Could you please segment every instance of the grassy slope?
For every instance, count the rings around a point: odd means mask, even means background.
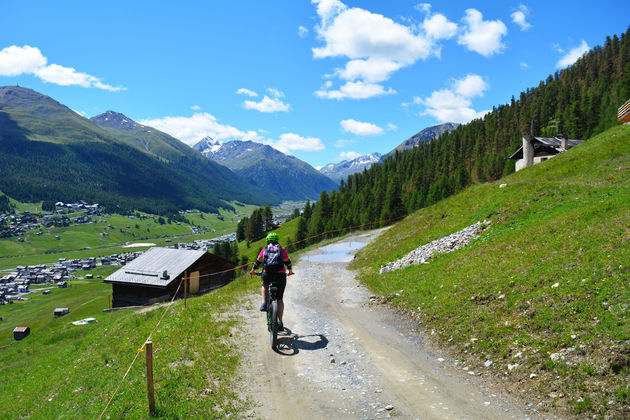
[[[133,309],[105,313],[100,311],[107,306],[107,292],[111,287],[98,282],[74,281],[77,286],[66,289],[54,289],[51,295],[36,294],[33,299],[47,302],[22,302],[0,307],[0,316],[4,317],[0,331],[0,346],[11,343],[11,330],[17,324],[30,326],[32,331],[29,337],[0,350],[0,397],[1,417],[12,418],[29,416],[33,418],[53,418],[69,416],[76,418],[96,418],[104,408],[137,351],[158,321],[163,312],[163,306],[142,314]],[[240,296],[255,288],[253,280],[243,278],[209,294],[189,299],[186,309],[182,300],[176,302],[153,336],[156,403],[158,416],[172,418],[224,418],[227,413],[237,413],[247,405],[235,393],[235,371],[239,358],[236,343],[230,339],[232,329],[236,327],[236,316],[230,312],[239,307]],[[147,418],[147,411],[144,354],[141,354],[106,414],[110,418]],[[98,323],[75,327],[69,322],[89,316],[97,317]],[[53,308],[70,307],[70,314],[55,320],[52,315]]]
[[[462,193],[415,213],[389,230],[381,239],[360,252],[353,266],[362,269],[361,279],[371,288],[413,314],[471,364],[471,369],[484,370],[484,361],[490,359],[495,363],[489,369],[508,378],[515,392],[532,392],[550,404],[571,409],[574,413],[603,412],[629,405],[630,327],[630,289],[630,126],[618,126],[557,157],[493,183],[473,186]],[[415,266],[381,276],[377,273],[379,266],[402,256],[416,247],[485,219],[491,220],[492,226],[483,236],[462,250],[437,257],[427,265]],[[552,362],[550,354],[574,347],[565,361]],[[565,397],[554,399],[547,396],[552,391]],[[521,365],[508,374],[507,364]]]

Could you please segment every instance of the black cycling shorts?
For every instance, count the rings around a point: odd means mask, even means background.
[[[264,286],[268,286],[270,282],[274,282],[278,286],[277,296],[276,294],[278,300],[282,300],[284,292],[286,286],[287,276],[285,272],[263,272],[262,277],[262,281]]]

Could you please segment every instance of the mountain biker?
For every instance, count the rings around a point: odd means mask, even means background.
[[[278,299],[278,317],[280,329],[283,329],[282,319],[284,307],[283,298],[283,294],[285,289],[287,276],[293,275],[292,265],[286,250],[279,245],[279,234],[272,232],[267,235],[266,240],[267,244],[260,252],[250,272],[253,275],[262,262],[263,268],[261,293],[263,298],[263,302],[260,307],[261,311],[267,311],[267,293],[270,282],[277,283],[278,287],[277,297]],[[285,269],[285,265],[288,270],[288,274]]]

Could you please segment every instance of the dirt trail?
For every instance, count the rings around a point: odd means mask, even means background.
[[[289,279],[285,294],[286,312],[284,321],[289,330],[280,337],[280,349],[277,354],[270,349],[268,334],[264,326],[264,314],[258,311],[259,298],[253,298],[245,314],[247,321],[245,331],[248,338],[243,377],[247,378],[246,392],[257,404],[251,416],[266,419],[373,419],[395,417],[406,419],[522,419],[539,417],[535,412],[522,410],[517,403],[489,391],[484,378],[463,370],[431,348],[430,344],[415,330],[410,322],[381,306],[369,305],[369,292],[355,280],[354,274],[346,269],[347,262],[332,262],[352,259],[341,252],[364,244],[375,238],[376,232],[346,239],[332,247],[334,252],[327,254],[320,249],[305,255],[294,267],[296,274]]]

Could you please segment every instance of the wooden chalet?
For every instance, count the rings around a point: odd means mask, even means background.
[[[105,279],[104,282],[112,284],[112,307],[147,305],[172,299],[177,291],[177,297],[184,297],[184,285],[177,290],[185,273],[188,273],[189,279],[187,290],[188,295],[202,293],[222,286],[233,280],[235,276],[235,272],[231,270],[234,266],[231,262],[205,251],[164,248],[155,247],[150,249]],[[230,270],[220,274],[215,273]]]
[[[627,100],[618,110],[618,121],[621,123],[630,123],[630,100]]]

